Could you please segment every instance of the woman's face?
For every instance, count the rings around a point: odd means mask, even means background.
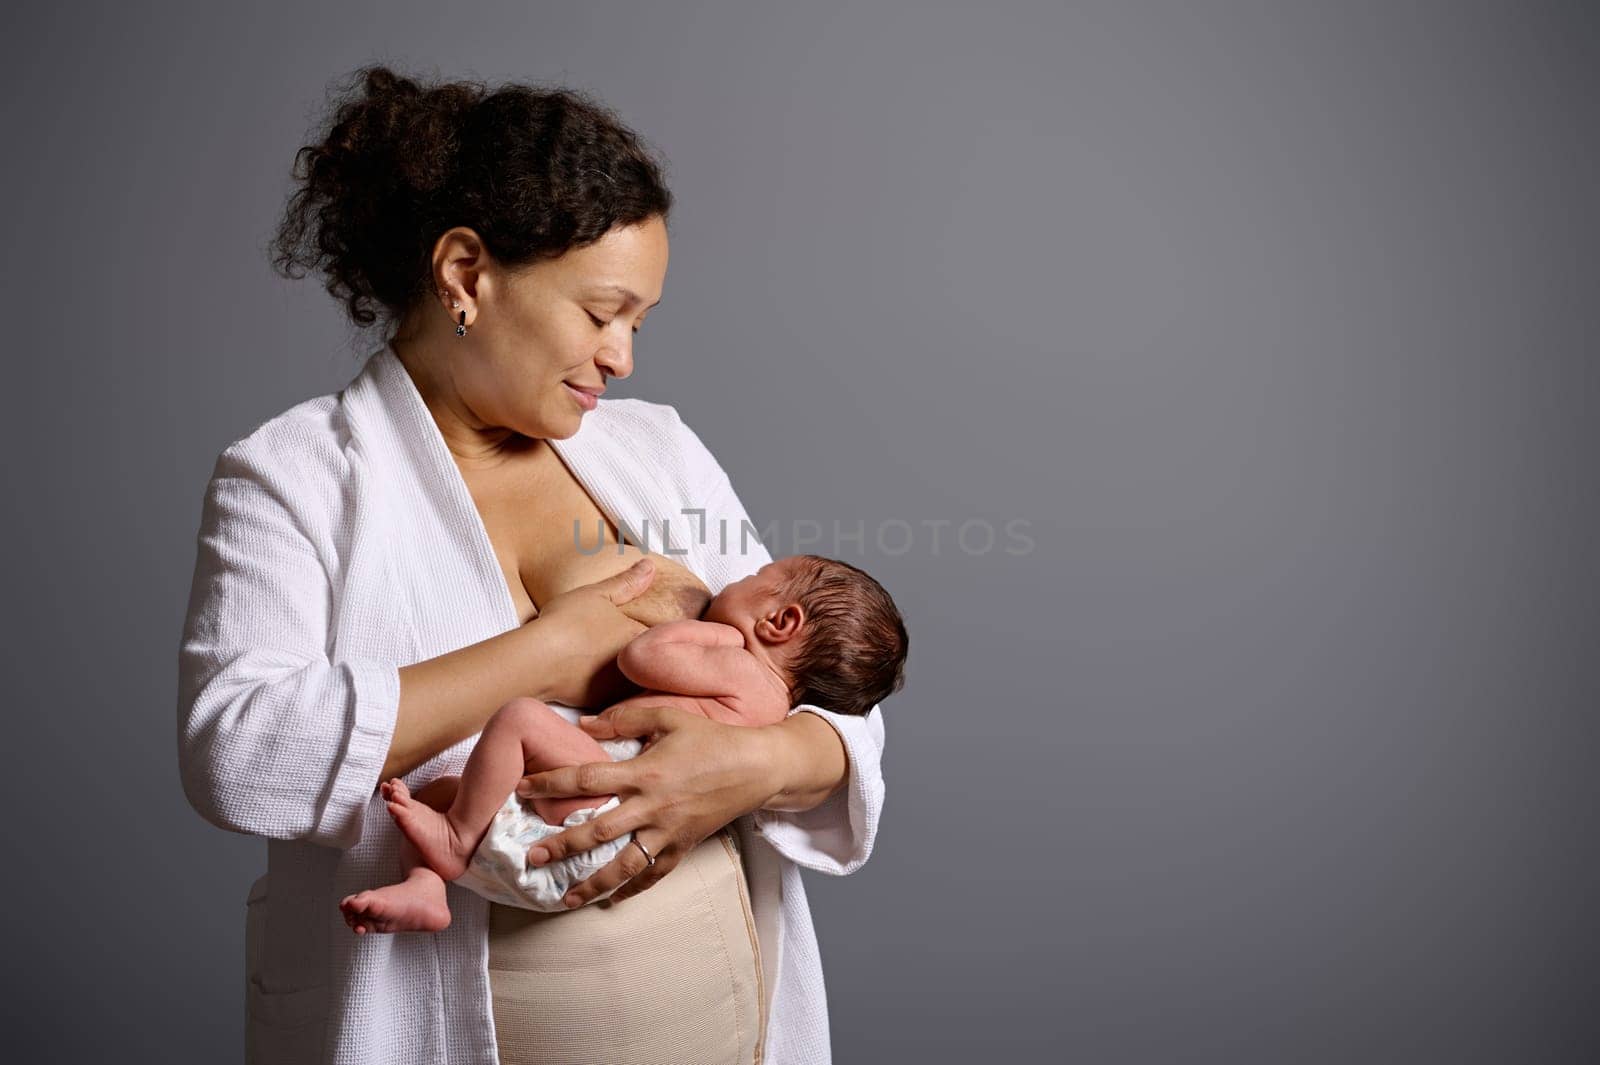
[[[597,242],[515,272],[496,264],[458,273],[459,291],[467,296],[467,336],[445,338],[451,352],[449,373],[459,399],[487,426],[506,428],[535,439],[565,439],[576,433],[585,414],[610,377],[625,378],[632,372],[634,336],[651,308],[659,301],[669,258],[666,225],[657,217],[637,225],[614,228]]]

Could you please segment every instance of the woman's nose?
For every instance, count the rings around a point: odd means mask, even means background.
[[[608,346],[596,356],[596,362],[606,374],[620,379],[628,377],[633,370],[632,339],[631,335],[616,345]]]

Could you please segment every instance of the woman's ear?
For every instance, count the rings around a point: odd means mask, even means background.
[[[784,606],[776,612],[758,620],[755,627],[756,634],[767,644],[780,644],[790,640],[797,636],[803,627],[805,619],[803,608],[798,603],[791,603]]]

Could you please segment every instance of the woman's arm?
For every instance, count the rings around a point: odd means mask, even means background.
[[[179,655],[178,750],[181,779],[187,799],[207,821],[230,831],[344,847],[354,845],[393,730],[401,683],[396,665],[370,657],[330,658],[328,573],[309,527],[287,502],[299,496],[280,459],[246,441],[229,446],[219,457],[204,497],[193,580]]]
[[[804,867],[834,875],[850,874],[871,856],[885,794],[881,763],[884,742],[883,715],[877,706],[865,717],[841,714],[811,705],[793,708],[781,727],[805,728],[813,747],[790,744],[788,753],[801,759],[784,777],[791,782],[752,814],[758,832],[781,854]],[[835,779],[832,762],[821,762],[830,746],[835,751],[842,749],[846,766],[843,776]]]
[[[354,846],[377,782],[405,771],[479,730],[498,706],[514,695],[544,692],[555,698],[592,682],[581,668],[614,651],[643,628],[603,601],[628,590],[610,589],[596,601],[595,585],[559,596],[533,624],[401,670],[395,663],[358,656],[331,657],[329,576],[311,533],[318,525],[290,508],[296,492],[274,455],[240,441],[220,455],[203,502],[194,575],[179,655],[178,764],[186,797],[205,820],[230,831],[344,847]],[[650,583],[642,573],[619,575],[622,585]]]
[[[791,711],[788,718],[773,728],[786,739],[774,746],[774,758],[778,764],[774,770],[775,792],[762,805],[762,809],[773,811],[804,811],[813,809],[838,791],[847,778],[849,762],[845,747],[838,733],[818,715]]]
[[[623,677],[612,666],[618,651],[646,628],[615,609],[644,592],[651,584],[654,563],[643,561],[613,577],[568,591],[550,601],[541,615],[517,628],[459,650],[402,668],[399,706],[390,746],[379,780],[405,774],[439,752],[479,732],[496,709],[514,697],[527,695],[572,706],[603,705],[622,690]]]

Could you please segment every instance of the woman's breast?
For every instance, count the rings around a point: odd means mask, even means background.
[[[700,618],[713,594],[700,578],[675,559],[653,552],[648,553],[633,545],[611,543],[591,555],[571,555],[543,571],[523,574],[524,585],[537,602],[587,584],[603,580],[626,570],[648,554],[654,566],[654,576],[646,591],[621,607],[626,614],[648,626],[675,620]],[[530,583],[539,589],[527,588]]]
[[[547,454],[535,453],[526,466],[469,475],[468,484],[521,622],[538,615],[539,605],[575,588],[619,574],[647,554],[638,547],[622,542],[616,526],[606,517],[566,467]],[[699,616],[712,596],[705,584],[675,557],[650,552],[657,570],[650,588],[624,609],[646,625]]]

